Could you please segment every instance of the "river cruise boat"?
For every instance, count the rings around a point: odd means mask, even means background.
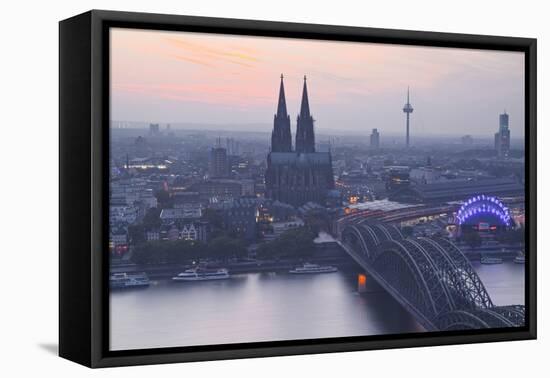
[[[223,268],[214,269],[208,268],[201,268],[200,267],[196,268],[188,269],[183,272],[172,278],[173,281],[201,281],[220,280],[229,279],[230,277],[227,269]]]
[[[525,255],[523,253],[519,253],[514,259],[514,263],[519,264],[525,264]]]
[[[503,263],[503,259],[498,257],[492,257],[482,256],[480,262],[482,263],[480,264],[490,265],[497,264],[501,264]]]
[[[146,273],[114,273],[110,275],[110,288],[113,289],[135,288],[142,287],[149,287],[150,283],[149,279]]]
[[[301,266],[295,268],[289,271],[289,273],[294,274],[308,274],[327,273],[331,273],[336,272],[339,270],[335,267],[331,266],[323,266],[315,264],[307,263],[306,263]]]

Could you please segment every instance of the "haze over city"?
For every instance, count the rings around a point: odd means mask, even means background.
[[[236,36],[175,32],[114,29],[111,33],[111,109],[113,121],[171,123],[177,128],[179,124],[216,125],[221,129],[229,127],[244,131],[270,131],[279,85],[279,76],[284,73],[288,109],[294,130],[300,101],[303,76],[307,74],[311,97],[311,108],[317,130],[369,133],[372,128],[379,128],[384,135],[402,134],[404,129],[403,105],[406,101],[407,86],[411,87],[411,103],[415,110],[410,122],[413,135],[470,135],[490,137],[498,127],[498,115],[505,110],[510,116],[510,127],[513,138],[522,138],[524,126],[524,53],[409,46]]]
[[[516,327],[525,326],[525,223],[528,217],[525,199],[525,148],[523,138],[524,98],[523,57],[520,53],[318,41],[116,29],[111,31],[111,115],[109,171],[110,350],[227,344],[270,341]]]

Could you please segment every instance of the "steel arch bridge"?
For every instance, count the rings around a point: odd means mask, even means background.
[[[432,237],[405,238],[397,226],[385,224],[369,224],[364,220],[349,224],[342,230],[339,243],[372,277],[402,305],[428,330],[449,330],[512,327],[524,325],[525,314],[523,306],[512,306],[498,307],[494,305],[482,282],[469,261],[455,244],[444,238]]]

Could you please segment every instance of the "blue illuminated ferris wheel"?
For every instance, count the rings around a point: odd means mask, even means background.
[[[471,225],[483,221],[491,221],[505,227],[511,226],[511,218],[509,210],[497,197],[481,194],[470,198],[464,202],[458,211],[456,216],[459,225]]]

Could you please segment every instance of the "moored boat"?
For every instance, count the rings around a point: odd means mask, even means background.
[[[135,288],[140,287],[147,287],[150,285],[150,281],[146,273],[112,273],[109,280],[111,290],[112,289]]]
[[[201,281],[218,280],[229,279],[230,277],[228,270],[224,268],[220,268],[214,269],[197,267],[197,268],[188,269],[181,273],[176,276],[172,277],[172,281]]]
[[[501,264],[503,263],[503,259],[498,257],[492,257],[482,256],[480,262],[482,263],[480,264],[490,265],[497,264]]]
[[[331,266],[323,266],[316,264],[306,263],[301,266],[293,268],[294,269],[289,270],[289,273],[294,274],[306,274],[327,273],[331,273],[336,272],[339,270],[335,267]]]

